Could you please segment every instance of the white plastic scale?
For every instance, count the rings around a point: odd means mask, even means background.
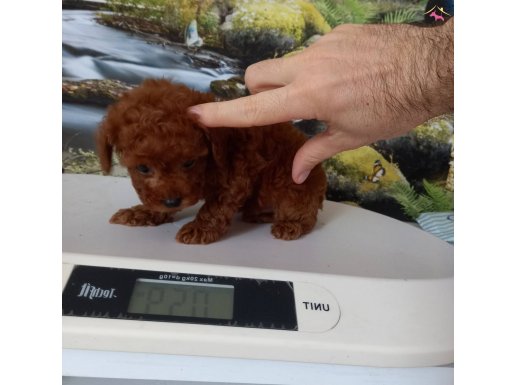
[[[175,234],[180,227],[192,219],[198,206],[177,214],[176,222],[155,227],[129,227],[109,224],[108,220],[115,211],[139,203],[129,179],[101,176],[63,175],[63,375],[68,376],[262,384],[347,384],[359,384],[362,377],[369,384],[411,384],[452,384],[452,367],[444,366],[453,363],[453,247],[411,225],[359,208],[327,201],[314,232],[296,241],[275,240],[270,233],[270,225],[246,224],[235,218],[229,234],[220,241],[209,245],[185,245],[175,242]]]

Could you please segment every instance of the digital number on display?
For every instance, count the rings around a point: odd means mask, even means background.
[[[129,303],[128,312],[132,313],[175,316],[190,317],[224,319],[233,319],[234,292],[234,286],[230,285],[223,285],[196,283],[170,282],[148,279],[138,279],[135,284],[133,292]]]

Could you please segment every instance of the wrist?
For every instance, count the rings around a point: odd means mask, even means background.
[[[424,61],[426,65],[426,75],[421,74],[421,90],[428,105],[429,118],[454,111],[454,60],[453,17],[446,23],[439,26],[427,28],[421,28],[422,36],[421,42],[424,46]]]

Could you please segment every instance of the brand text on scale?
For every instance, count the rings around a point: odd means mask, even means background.
[[[105,289],[100,288],[94,286],[89,283],[82,284],[80,294],[79,292],[78,297],[85,297],[90,299],[101,298],[116,298],[116,295],[114,293],[116,289],[115,288]]]

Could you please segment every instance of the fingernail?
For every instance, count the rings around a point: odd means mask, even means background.
[[[301,184],[306,180],[310,173],[309,171],[305,171],[303,172],[297,176],[296,181],[297,184]]]
[[[194,106],[193,107],[189,107],[187,110],[187,113],[194,121],[198,122],[200,118],[200,110],[198,107]]]
[[[196,107],[198,106],[194,106],[187,109],[187,113],[188,115],[193,121],[195,123],[201,127],[203,128],[207,128],[207,126],[203,123],[201,121],[200,108]]]

